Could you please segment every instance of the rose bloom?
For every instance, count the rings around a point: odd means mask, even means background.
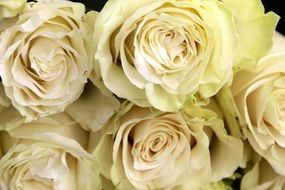
[[[272,42],[272,38],[277,19],[276,15],[269,13],[265,16],[263,7],[260,1],[236,0],[232,1],[226,0],[222,1],[214,0],[189,0],[114,0],[108,2],[99,14],[95,24],[96,33],[94,36],[97,46],[96,58],[106,87],[118,96],[129,100],[140,106],[152,106],[163,111],[176,111],[182,107],[189,97],[196,96],[206,98],[214,96],[230,77],[232,72],[232,68],[235,62],[242,59],[255,59],[268,52]],[[253,35],[256,30],[260,31],[259,35]]]
[[[13,17],[20,13],[23,9],[24,8],[27,1],[28,0],[1,0],[0,3],[0,20],[2,20],[4,18],[8,18]]]
[[[93,59],[92,36],[92,31],[85,21],[94,22],[95,11],[85,15],[85,8],[83,4],[66,1],[49,1],[29,2],[15,24],[3,32],[0,41],[0,74],[7,96],[11,99],[12,103],[19,111],[23,115],[31,119],[44,116],[63,111],[65,107],[79,97],[81,93],[89,75]]]
[[[278,53],[280,54],[270,55],[261,59],[255,70],[244,70],[237,73],[234,78],[231,88],[233,99],[239,114],[239,120],[243,130],[244,135],[248,140],[255,151],[265,158],[280,175],[285,175],[285,115],[285,53]]]
[[[103,134],[94,152],[94,156],[99,160],[103,176],[108,179],[111,179],[114,185],[118,189],[170,189],[175,188],[196,189],[207,185],[213,181],[217,181],[225,177],[231,176],[234,171],[238,166],[242,157],[243,146],[241,140],[227,134],[222,122],[213,111],[196,107],[187,110],[176,112],[163,112],[150,108],[141,108],[125,102],[120,110],[105,126],[102,130]]]
[[[91,190],[100,189],[100,183],[97,163],[86,150],[88,143],[88,132],[84,130],[67,115],[65,113],[61,113],[48,118],[42,118],[32,123],[23,124],[19,127],[8,132],[4,131],[0,131],[0,143],[2,150],[2,157],[0,160],[0,190],[46,190],[50,189],[65,190]]]

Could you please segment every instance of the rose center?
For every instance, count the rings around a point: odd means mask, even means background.
[[[161,148],[162,150],[164,146],[167,145],[167,138],[164,136],[161,135],[157,137],[156,136],[154,140],[151,140],[150,145],[150,151],[154,153],[155,153],[161,150]]]
[[[154,23],[158,22],[156,26],[146,26],[153,24],[152,22],[145,25],[141,35],[141,40],[140,44],[139,51],[144,58],[156,71],[158,74],[169,73],[174,72],[183,68],[186,62],[187,54],[190,50],[188,44],[188,40],[183,27],[178,28],[174,27],[170,27],[164,26],[165,22],[157,21],[153,21]]]
[[[71,172],[74,165],[76,161],[74,157],[64,152],[59,152],[52,150],[46,149],[41,151],[46,151],[42,153],[44,154],[38,157],[37,156],[33,162],[27,160],[25,164],[20,167],[17,167],[17,172],[18,174],[22,172],[24,173],[23,177],[21,178],[22,184],[25,189],[54,189],[54,184],[62,180],[66,176],[68,172]]]
[[[176,65],[182,62],[183,62],[183,58],[187,53],[187,46],[186,42],[187,40],[186,36],[182,34],[175,30],[168,30],[170,31],[163,32],[161,33],[162,37],[162,43],[165,48],[165,52],[166,51],[169,58],[173,63],[173,64],[177,64]]]
[[[62,67],[66,61],[65,57],[65,53],[63,49],[57,44],[53,41],[49,39],[40,37],[41,38],[34,39],[33,41],[33,45],[29,51],[29,55],[30,71],[32,70],[32,76],[33,76],[41,80],[50,80],[56,78],[59,74],[62,69]]]

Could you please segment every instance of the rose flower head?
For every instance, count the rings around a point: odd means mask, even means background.
[[[278,174],[285,176],[285,126],[285,52],[276,54],[269,55],[261,59],[253,70],[241,70],[235,74],[233,82],[228,91],[223,95],[224,99],[232,100],[231,106],[223,107],[229,110],[224,111],[229,113],[231,109],[235,109],[236,117],[239,121],[238,123],[241,127],[242,133],[256,152],[264,158]],[[230,121],[228,125],[233,125]]]
[[[0,154],[0,190],[46,190],[50,189],[59,190],[93,190],[100,189],[101,184],[99,177],[98,163],[87,151],[89,133],[82,128],[70,117],[65,113],[59,113],[52,116],[39,119],[30,123],[24,123],[20,126],[9,131],[0,131],[0,143],[2,151],[2,159]]]
[[[95,18],[96,14],[85,14],[85,8],[83,4],[66,1],[55,1],[48,2],[42,1],[28,3],[15,24],[3,32],[0,41],[0,73],[5,92],[8,97],[21,114],[30,118],[40,117],[63,111],[65,107],[79,97],[88,78],[93,60],[92,35],[92,29],[83,21]]]
[[[94,35],[97,49],[95,57],[97,61],[95,66],[100,68],[102,78],[107,88],[119,97],[124,98],[140,106],[151,106],[163,111],[176,111],[183,107],[188,98],[196,94],[205,99],[215,95],[224,84],[230,79],[234,65],[241,60],[248,59],[256,59],[268,52],[272,42],[272,38],[278,17],[272,13],[264,14],[264,8],[259,0],[250,1],[246,0],[226,0],[222,1],[214,0],[110,0],[101,11],[95,23],[96,35]],[[259,35],[253,35],[255,30],[260,31]],[[260,46],[254,43],[261,41]]]
[[[104,177],[111,180],[117,189],[174,189],[172,188],[197,189],[206,186],[211,182],[220,180],[231,175],[238,166],[242,157],[243,146],[241,140],[229,135],[224,128],[223,122],[213,111],[196,107],[191,109],[177,112],[163,112],[150,108],[144,108],[128,104],[124,104],[119,112],[106,124],[102,130],[102,136],[94,152],[94,156],[97,157],[101,166],[101,171]]]

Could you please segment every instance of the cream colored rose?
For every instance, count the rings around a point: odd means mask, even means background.
[[[244,135],[249,141],[254,150],[267,160],[277,172],[282,175],[285,175],[285,94],[285,53],[282,53],[274,55],[270,55],[261,59],[256,69],[251,71],[246,71],[246,70],[238,72],[235,76],[231,87],[231,91],[234,101],[231,107],[227,109],[233,108],[234,103],[236,104],[237,112],[239,114],[237,118],[242,126]],[[228,94],[228,98],[232,95]]]
[[[54,0],[46,3],[43,1],[28,3],[23,12],[14,25],[3,32],[0,43],[0,73],[7,96],[11,99],[12,103],[19,111],[23,115],[32,119],[38,116],[44,116],[63,111],[65,107],[79,97],[81,93],[89,75],[93,58],[92,31],[90,27],[85,23],[85,19],[89,21],[96,16],[95,11],[85,15],[85,8],[83,4],[66,1],[58,1]]]
[[[86,150],[88,143],[88,137],[89,133],[85,131],[71,119],[68,115],[63,113],[47,118],[43,118],[32,123],[23,124],[19,127],[8,132],[4,131],[0,132],[0,141],[2,145],[3,156],[0,160],[0,190],[44,190],[48,189],[67,190],[93,190],[100,189],[101,185],[99,179],[98,166],[96,161]]]
[[[219,1],[215,0],[202,1],[196,0],[189,1],[185,0],[114,0],[108,2],[99,14],[95,24],[96,31],[95,40],[98,45],[95,57],[98,61],[103,80],[108,89],[118,96],[129,100],[140,106],[152,106],[163,111],[176,111],[183,106],[186,100],[195,94],[203,98],[214,96],[230,77],[235,60],[239,60],[247,56],[253,59],[265,53],[272,43],[272,35],[278,18],[273,13],[265,14],[262,5],[258,0],[248,6],[248,0]],[[258,37],[252,35],[251,30],[262,31]],[[246,19],[237,14],[244,11],[248,12]],[[260,41],[265,43],[255,46],[254,53],[251,45]],[[251,21],[259,18],[261,22],[252,25]],[[236,7],[233,3],[241,4]]]
[[[281,176],[276,173],[270,165],[270,164],[263,159],[261,159],[253,165],[251,169],[246,173],[244,175],[241,182],[241,186],[240,189],[243,190],[284,190],[285,188],[285,180],[284,176]]]
[[[223,125],[223,121],[217,118],[216,114],[209,110],[198,108],[192,108],[188,110],[171,113],[166,113],[149,108],[142,108],[126,103],[117,114],[107,124],[102,130],[103,134],[97,147],[94,152],[94,156],[98,158],[101,166],[101,172],[107,179],[111,179],[114,185],[118,189],[170,189],[175,188],[196,189],[204,186],[213,181],[217,181],[225,177],[231,176],[233,172],[238,166],[242,156],[242,143],[240,140],[228,135]]]
[[[4,18],[8,18],[13,17],[20,13],[23,9],[24,8],[27,1],[28,0],[1,0],[0,3],[0,20],[2,20]]]
[[[74,102],[68,106],[65,111],[67,113],[76,121],[86,130],[90,131],[99,131],[112,115],[118,111],[120,107],[120,102],[117,98],[110,94],[106,94],[102,93],[101,89],[96,88],[90,81],[85,87],[83,95]]]

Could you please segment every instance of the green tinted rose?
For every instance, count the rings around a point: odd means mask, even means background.
[[[89,133],[84,130],[67,115],[64,112],[47,118],[42,118],[32,123],[23,124],[15,129],[13,129],[8,132],[0,131],[0,143],[2,150],[2,157],[0,160],[0,190],[26,190],[39,189],[78,190],[91,190],[100,189],[99,171],[97,163],[87,151]]]
[[[98,47],[96,55],[103,80],[108,89],[120,97],[125,98],[141,106],[151,106],[164,111],[176,111],[181,108],[187,99],[195,94],[202,98],[214,96],[231,76],[233,66],[245,58],[250,59],[255,59],[267,52],[271,45],[273,32],[277,21],[276,15],[270,13],[265,16],[261,1],[242,1],[234,0],[230,1],[204,0],[181,1],[175,0],[110,0],[100,13],[96,22],[95,27],[97,32],[94,36]],[[248,12],[248,17],[238,15],[244,11]],[[254,37],[253,31],[259,30],[260,35]],[[255,48],[251,48],[252,44],[261,43]]]

